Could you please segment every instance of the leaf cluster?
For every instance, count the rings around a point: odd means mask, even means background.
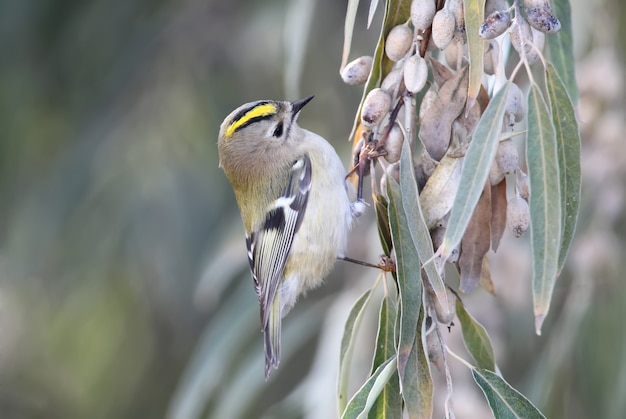
[[[355,150],[374,150],[378,153],[356,159],[357,164],[368,164],[371,177],[376,177],[376,167],[382,167],[381,186],[373,191],[379,234],[384,251],[396,262],[395,273],[383,279],[385,294],[380,304],[378,331],[370,376],[350,399],[347,393],[352,347],[365,309],[374,302],[371,289],[357,301],[347,322],[342,348],[338,392],[339,408],[343,418],[380,417],[432,418],[434,388],[431,365],[443,365],[447,381],[446,416],[453,417],[451,380],[447,361],[449,354],[468,367],[496,417],[544,417],[539,410],[500,375],[487,330],[473,318],[459,296],[481,286],[494,293],[487,256],[497,257],[496,251],[507,224],[507,195],[520,196],[520,177],[528,175],[530,193],[527,199],[533,267],[532,287],[537,334],[549,310],[555,282],[562,269],[574,234],[579,209],[580,191],[580,139],[574,108],[576,89],[574,82],[569,5],[566,0],[553,3],[563,29],[549,36],[546,55],[536,44],[527,49],[540,58],[534,65],[522,48],[520,55],[508,55],[510,74],[502,64],[492,77],[485,74],[486,41],[479,37],[479,28],[485,17],[485,1],[462,1],[464,24],[461,34],[466,53],[458,66],[440,63],[437,49],[429,48],[430,30],[415,30],[415,41],[407,56],[420,53],[430,62],[429,82],[422,92],[412,93],[401,87],[392,96],[391,112],[378,129],[362,126],[358,109],[352,134]],[[395,25],[410,25],[411,1],[387,0],[381,32],[361,101],[400,65],[384,55],[386,36]],[[492,177],[502,142],[515,138],[524,148],[526,164],[494,181]],[[449,350],[439,330],[457,316],[466,347],[473,360],[473,364]],[[525,69],[529,80],[523,105],[524,125],[511,115],[511,101],[519,74]],[[385,144],[392,125],[399,124],[404,133],[399,162],[385,161]],[[358,1],[349,1],[343,64],[347,61]],[[445,278],[445,264],[451,264],[460,275],[458,288]],[[456,2],[436,2],[437,11]],[[506,34],[498,38],[499,45],[509,41]],[[374,0],[370,6],[370,21],[377,4]],[[520,5],[515,1],[512,7],[519,12]]]

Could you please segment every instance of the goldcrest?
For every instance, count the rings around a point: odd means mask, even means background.
[[[295,102],[264,100],[244,104],[228,115],[220,127],[218,145],[220,165],[232,185],[244,225],[249,262],[256,292],[259,300],[265,351],[265,376],[267,380],[272,367],[277,368],[280,360],[281,320],[293,306],[300,295],[319,285],[332,268],[336,259],[343,256],[346,245],[348,232],[354,221],[365,209],[363,201],[352,202],[353,191],[351,185],[345,181],[346,171],[335,150],[324,138],[299,126],[296,121],[300,111],[314,96]]]

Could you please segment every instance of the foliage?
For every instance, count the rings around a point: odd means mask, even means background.
[[[492,292],[488,265],[485,261],[489,248],[497,249],[504,221],[517,237],[530,225],[533,271],[532,285],[537,335],[549,310],[555,282],[571,243],[578,216],[580,195],[580,139],[570,92],[576,92],[572,83],[571,38],[569,12],[561,16],[564,35],[554,34],[562,25],[550,14],[550,28],[538,26],[536,13],[517,0],[506,11],[504,2],[486,4],[480,1],[436,1],[435,15],[423,16],[427,1],[388,0],[382,28],[352,135],[359,158],[356,166],[370,165],[370,176],[375,176],[374,165],[382,166],[381,190],[373,189],[376,206],[383,247],[397,264],[391,285],[397,286],[397,295],[385,293],[377,335],[389,336],[389,316],[395,316],[394,349],[383,362],[379,356],[371,375],[344,410],[341,404],[342,417],[387,417],[387,410],[369,411],[375,398],[381,406],[405,411],[409,418],[425,418],[433,416],[433,382],[428,359],[439,362],[445,351],[458,358],[441,339],[439,324],[451,327],[455,306],[466,347],[477,366],[462,360],[485,395],[495,417],[544,417],[535,406],[503,379],[496,364],[493,345],[485,328],[472,317],[456,293],[446,293],[444,264],[451,262],[461,277],[459,290],[470,294],[479,283]],[[372,127],[369,116],[378,86],[384,86],[391,98],[386,117]],[[413,67],[409,68],[409,57],[425,57],[430,65],[429,82],[414,90]],[[504,184],[528,202],[525,214],[501,201],[493,204]],[[413,41],[399,48],[393,28],[406,25],[413,29]],[[442,358],[447,380],[446,417],[454,417],[447,359]],[[522,98],[516,78],[523,67],[530,81],[526,101]],[[509,145],[512,138],[525,144],[527,168]],[[489,51],[503,51],[509,41],[518,53],[508,55],[509,75],[502,62],[507,56]],[[446,28],[436,14],[452,13],[457,23]],[[482,34],[493,29],[495,18],[507,22],[495,37]],[[554,37],[549,56],[542,56],[543,36]],[[349,5],[346,29],[354,26],[355,1]],[[391,136],[395,124],[403,131],[404,142],[394,141]],[[457,159],[462,167],[459,178],[454,176],[449,159]],[[346,32],[342,70],[350,49],[351,33]],[[387,82],[397,70],[403,71],[404,81]],[[539,66],[546,70],[539,81],[531,68]],[[354,339],[355,331],[350,322],[344,339]],[[440,336],[434,344],[426,344],[429,336]],[[527,171],[530,186],[520,184]],[[419,94],[422,89],[431,94],[431,100]],[[556,11],[568,8],[568,4],[557,4]],[[433,49],[429,43],[448,42]],[[391,373],[389,365],[396,365],[397,375]],[[399,60],[395,50],[404,51]],[[343,358],[340,368],[347,368]],[[489,70],[484,64],[491,59]]]

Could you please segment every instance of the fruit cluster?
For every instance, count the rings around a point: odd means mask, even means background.
[[[484,20],[477,31],[484,44],[483,83],[475,99],[468,96],[470,72],[468,61],[468,36],[462,0],[412,0],[409,20],[390,28],[384,39],[384,59],[389,65],[383,68],[379,83],[367,92],[360,109],[355,150],[360,153],[367,149],[376,151],[376,160],[384,169],[381,179],[381,189],[384,195],[389,176],[398,180],[400,158],[405,140],[409,142],[412,150],[419,150],[413,159],[417,184],[420,191],[420,205],[435,248],[439,248],[459,186],[465,152],[490,99],[505,78],[503,45],[508,42],[517,51],[520,63],[530,65],[541,58],[546,34],[559,31],[561,22],[553,15],[549,0],[516,0],[509,6],[505,0],[489,0],[485,1]],[[519,155],[517,137],[522,131],[527,112],[525,95],[517,84],[509,82],[499,144],[481,200],[474,210],[473,223],[486,222],[489,228],[468,228],[465,236],[469,235],[446,261],[456,263],[461,275],[462,290],[470,292],[478,283],[483,259],[490,248],[496,250],[506,228],[516,237],[523,235],[530,226],[529,182]],[[340,73],[345,83],[353,85],[367,83],[376,64],[371,56],[362,56],[347,64]],[[464,282],[464,269],[471,272],[472,278]],[[355,165],[364,160],[355,159]]]

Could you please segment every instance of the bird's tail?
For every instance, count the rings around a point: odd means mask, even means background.
[[[270,309],[268,319],[264,327],[265,366],[265,379],[268,380],[272,367],[277,368],[280,361],[280,348],[281,324],[280,293],[276,293]]]

